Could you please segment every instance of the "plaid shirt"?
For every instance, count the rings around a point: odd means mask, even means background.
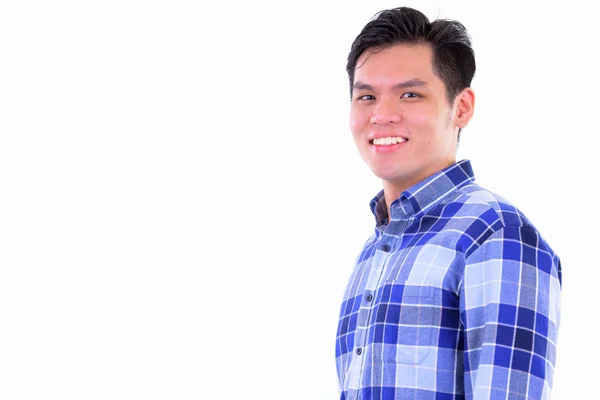
[[[342,400],[393,399],[437,400],[446,399],[550,399],[555,363],[562,277],[560,260],[528,219],[508,201],[476,185],[469,160],[463,160],[435,174],[410,188],[391,204],[391,222],[387,222],[387,210],[382,190],[370,203],[376,219],[376,228],[357,259],[342,303],[336,341],[336,362]]]

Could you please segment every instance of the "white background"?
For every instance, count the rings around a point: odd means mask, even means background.
[[[195,1],[4,1],[0,2],[0,399],[337,399],[334,351],[338,308],[355,256],[374,227],[368,203],[381,186],[358,156],[348,128],[348,83],[344,65],[351,43],[364,24],[380,9],[402,5],[415,6],[431,18],[458,18],[471,32],[478,68],[473,87],[477,96],[475,118],[463,132],[458,158],[472,160],[478,182],[512,200],[530,217],[562,258],[564,271],[563,313],[553,399],[591,398],[597,390],[599,277],[596,187],[598,183],[598,62],[592,60],[599,36],[592,24],[592,5],[582,1],[431,2],[427,1],[265,2],[228,1],[210,5]]]

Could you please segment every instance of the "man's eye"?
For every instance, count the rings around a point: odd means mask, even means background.
[[[359,100],[371,100],[375,99],[374,96],[370,95],[364,95],[359,97]]]
[[[417,94],[412,92],[409,92],[404,94],[400,97],[403,98],[412,98],[421,97]]]

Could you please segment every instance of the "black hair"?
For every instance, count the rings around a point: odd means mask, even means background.
[[[452,103],[459,92],[470,86],[476,69],[475,58],[470,37],[464,25],[456,20],[440,19],[430,22],[422,12],[408,7],[399,7],[378,12],[364,27],[352,44],[348,57],[346,69],[349,77],[351,98],[354,81],[354,74],[358,58],[366,51],[376,51],[399,44],[417,45],[422,44],[427,44],[431,46],[433,53],[433,71],[445,84],[448,102]]]

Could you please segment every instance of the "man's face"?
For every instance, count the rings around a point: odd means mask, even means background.
[[[366,51],[360,56],[356,65],[350,117],[351,131],[360,154],[376,176],[389,183],[405,189],[455,162],[458,127],[456,123],[457,107],[448,103],[445,84],[433,71],[432,59],[433,53],[429,45],[397,45],[374,53]]]

